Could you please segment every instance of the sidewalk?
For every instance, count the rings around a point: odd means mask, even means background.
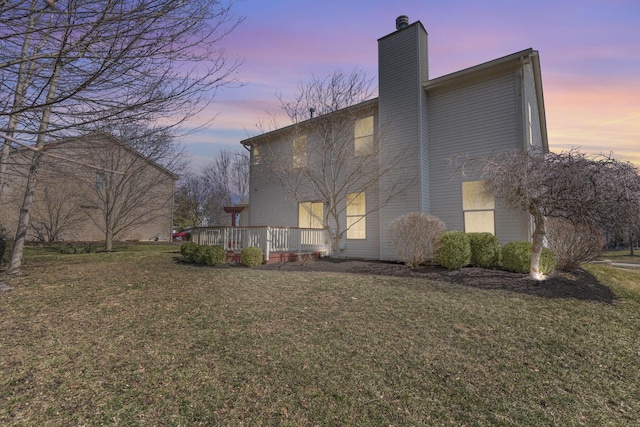
[[[621,263],[613,262],[610,264],[614,267],[623,268],[636,269],[640,269],[640,264],[626,263]]]

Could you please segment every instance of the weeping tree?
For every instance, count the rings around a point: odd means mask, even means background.
[[[17,144],[30,146],[35,153],[31,160],[25,193],[20,212],[10,269],[14,271],[20,267],[34,193],[38,179],[38,168],[47,142],[95,129],[97,123],[155,123],[157,128],[175,129],[199,112],[213,99],[216,88],[229,83],[239,62],[228,62],[220,41],[239,23],[231,14],[230,4],[217,0],[178,1],[169,0],[71,0],[58,2],[41,0],[17,1],[0,1],[0,86],[0,138],[4,138],[0,160],[0,199],[7,179],[6,168],[10,152]]]
[[[463,171],[472,170],[486,179],[486,189],[510,208],[529,213],[534,222],[530,275],[537,280],[545,278],[540,271],[540,258],[545,239],[547,218],[563,218],[571,222],[602,231],[624,230],[635,220],[640,209],[640,180],[637,169],[633,164],[616,160],[610,155],[588,155],[575,150],[558,153],[546,153],[535,150],[512,150],[486,157],[463,160]]]

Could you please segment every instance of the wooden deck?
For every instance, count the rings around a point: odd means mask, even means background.
[[[323,229],[310,229],[294,227],[199,227],[191,230],[191,241],[201,245],[220,245],[228,251],[227,260],[239,262],[240,252],[244,247],[258,247],[262,249],[264,256],[264,262],[268,263],[298,260],[302,256],[312,256],[316,257],[331,255],[331,248],[330,239],[327,231]]]

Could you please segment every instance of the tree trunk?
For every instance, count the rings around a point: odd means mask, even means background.
[[[4,132],[8,137],[13,137],[15,133],[20,115],[17,111],[23,107],[24,101],[28,87],[32,67],[30,62],[25,60],[20,64],[17,78],[15,91],[13,94],[13,105],[9,117],[7,126]],[[11,140],[5,139],[0,156],[0,201],[2,201],[2,196],[7,179],[6,174],[11,144]],[[29,18],[28,30],[25,35],[21,53],[23,58],[27,58],[29,49],[31,46],[32,33],[35,23],[35,13],[37,2],[34,0],[31,6],[31,14]]]
[[[541,255],[544,243],[545,231],[545,219],[541,212],[534,212],[534,227],[531,258],[530,261],[530,276],[535,280],[545,280],[545,275],[540,270],[540,265]]]
[[[27,181],[27,185],[21,209],[19,214],[18,225],[14,242],[11,260],[9,268],[9,272],[14,273],[19,271],[21,267],[22,257],[27,234],[30,216],[30,209],[33,202],[37,180],[37,169],[41,154],[37,154],[34,158],[30,169]]]
[[[35,190],[37,182],[37,172],[38,164],[42,155],[41,152],[36,152],[33,157],[27,180],[27,187],[20,212],[9,271],[16,272],[20,270],[26,236],[30,218],[30,213],[33,202]],[[39,125],[36,148],[40,150],[44,147],[45,141],[45,136],[48,128],[52,107],[50,104],[55,97],[57,90],[57,85],[60,74],[61,64],[57,63],[55,66],[50,79],[47,97],[47,105],[44,109]]]
[[[105,234],[105,251],[107,252],[111,252],[113,249],[113,235],[111,231],[110,230],[106,230],[108,231]]]

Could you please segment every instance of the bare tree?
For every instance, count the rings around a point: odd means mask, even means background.
[[[181,1],[163,0],[71,0],[53,7],[43,0],[20,1],[10,0],[0,3],[0,82],[2,89],[0,99],[0,133],[5,136],[0,162],[0,196],[6,180],[6,164],[14,137],[33,143],[37,151],[33,157],[19,219],[10,269],[15,271],[20,267],[42,152],[47,140],[75,134],[105,120],[133,123],[140,121],[160,123],[166,128],[175,128],[203,109],[212,99],[216,88],[229,82],[229,77],[239,64],[227,62],[219,41],[237,25],[230,12],[230,6],[218,0]]]
[[[129,230],[146,225],[165,215],[169,219],[173,200],[174,181],[178,177],[150,160],[137,151],[105,134],[95,133],[85,137],[73,148],[75,155],[85,158],[93,164],[102,166],[106,171],[93,171],[77,174],[76,179],[83,191],[83,210],[96,227],[104,233],[105,241],[105,251],[111,251],[115,240],[123,233]],[[170,224],[167,224],[164,232],[169,233]]]
[[[604,249],[605,243],[604,237],[600,231],[584,224],[574,224],[569,221],[562,218],[557,218],[551,217],[547,219],[546,234],[549,245],[556,258],[556,268],[563,271],[571,271],[579,268],[581,262],[585,262],[592,261],[598,258]]]
[[[258,147],[261,154],[260,167],[267,171],[269,178],[282,187],[285,193],[299,204],[312,200],[323,203],[323,218],[317,218],[330,233],[334,253],[337,253],[338,244],[348,231],[368,215],[381,209],[406,186],[411,184],[411,177],[405,177],[404,182],[393,183],[381,197],[367,199],[364,214],[353,220],[343,222],[343,218],[352,204],[360,202],[353,195],[364,194],[381,194],[379,187],[380,179],[398,167],[401,157],[389,157],[380,149],[386,124],[377,122],[376,100],[366,101],[372,96],[371,81],[362,70],[356,69],[348,75],[338,71],[325,78],[313,77],[308,84],[300,84],[295,98],[290,102],[285,102],[280,96],[282,107],[293,123],[289,133],[293,145],[279,143],[268,140],[270,133],[262,138],[266,141]]]
[[[202,176],[190,174],[182,176],[176,190],[175,199],[174,224],[182,229],[200,226],[202,225],[206,217],[205,207],[207,194],[207,190],[206,185]]]
[[[176,192],[176,200],[175,223],[182,228],[204,225],[225,225],[230,223],[229,213],[224,212],[224,207],[233,205],[246,200],[248,196],[249,154],[247,150],[235,150],[223,149],[213,161],[203,167],[199,175],[185,174],[181,179]]]
[[[77,189],[64,181],[54,185],[50,185],[43,188],[34,206],[33,214],[31,222],[31,227],[36,239],[42,241],[50,243],[57,241],[63,236],[72,237],[76,237],[75,229],[82,224],[83,214]]]
[[[540,258],[546,232],[546,217],[563,218],[573,223],[600,230],[615,230],[628,225],[640,208],[640,180],[635,167],[631,163],[617,161],[610,156],[588,156],[575,150],[559,153],[544,153],[534,150],[515,150],[464,162],[463,169],[480,168],[478,172],[487,179],[487,189],[511,208],[529,213],[534,220],[533,245],[531,260],[531,276],[537,280],[544,278],[539,268]]]
[[[201,173],[206,183],[212,191],[221,195],[227,200],[223,201],[228,205],[240,202],[245,201],[248,195],[249,157],[247,150],[236,150],[222,149],[215,160],[203,167]]]

